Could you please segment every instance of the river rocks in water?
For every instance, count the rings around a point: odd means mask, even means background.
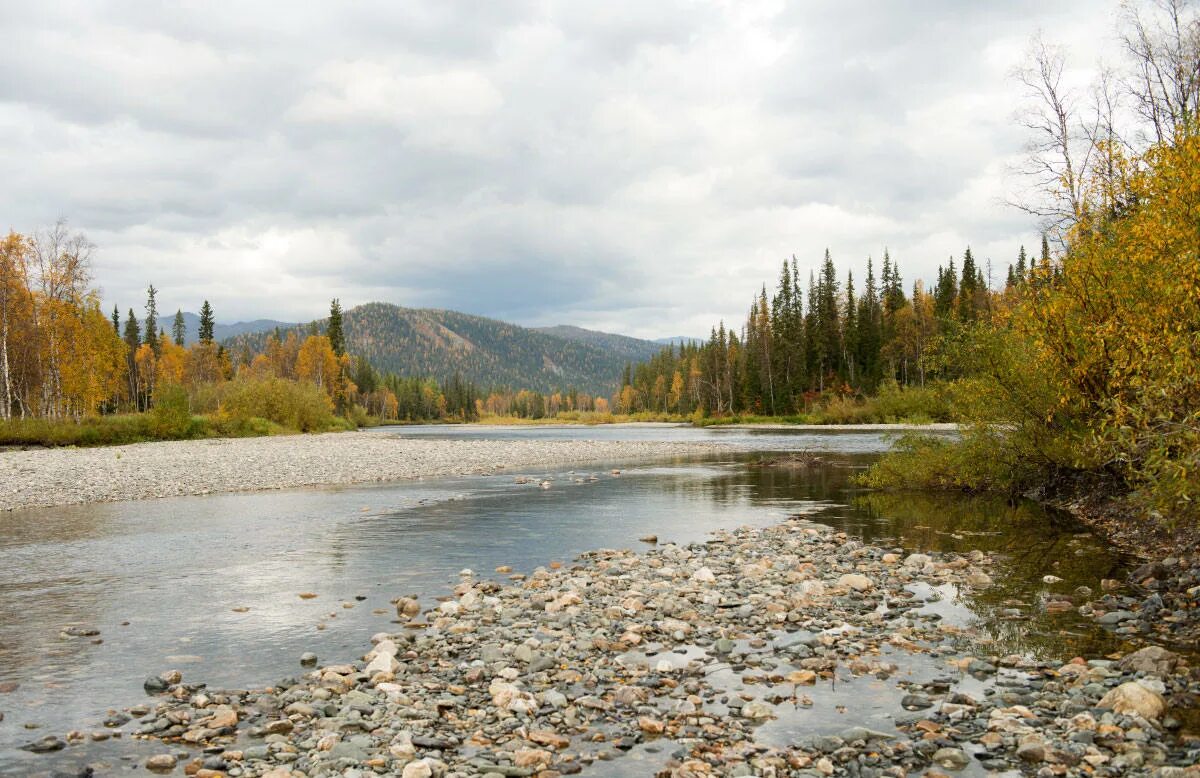
[[[15,692],[20,686],[20,684],[16,682],[0,682],[0,694],[5,694]]]
[[[174,755],[168,754],[159,754],[148,757],[143,764],[148,770],[160,772],[166,772],[174,770],[177,764],[177,759]]]
[[[746,718],[751,719],[765,719],[774,717],[773,707],[759,700],[751,700],[741,707],[741,715]]]
[[[299,661],[302,666],[315,666],[318,660],[317,654],[310,652],[305,652],[300,657]]]
[[[932,761],[941,767],[952,770],[962,770],[970,764],[970,758],[963,750],[956,748],[940,748],[932,756]]]
[[[65,747],[66,743],[57,737],[52,735],[48,735],[36,741],[34,741],[21,747],[24,750],[34,753],[48,753],[61,750]]]
[[[143,684],[144,690],[150,694],[157,694],[165,692],[169,689],[170,684],[160,676],[151,676],[146,678]]]
[[[1166,676],[1172,672],[1179,663],[1180,659],[1179,655],[1157,646],[1150,646],[1141,649],[1121,659],[1117,664],[1121,670],[1159,676]]]
[[[1161,695],[1136,682],[1126,682],[1108,692],[1099,702],[1097,707],[1111,709],[1116,713],[1135,714],[1149,720],[1158,720],[1166,708],[1165,701]]]
[[[1106,613],[1096,618],[1097,623],[1104,625],[1115,625],[1127,621],[1133,620],[1137,618],[1137,614],[1124,610],[1119,610]]]
[[[420,614],[420,606],[418,601],[413,598],[401,597],[396,602],[396,610],[398,615],[403,618],[413,618]]]
[[[360,660],[317,667],[268,689],[219,691],[178,684],[146,714],[140,737],[209,747],[245,778],[289,768],[310,776],[509,776],[570,775],[644,743],[663,776],[815,774],[883,778],[886,768],[909,775],[976,768],[997,772],[1087,765],[1101,774],[1188,763],[1187,749],[1165,740],[1156,721],[1099,704],[1138,673],[1162,699],[1200,690],[1181,665],[1161,679],[1143,671],[1163,658],[1146,654],[1122,664],[1114,661],[1041,662],[1027,657],[965,657],[954,642],[962,630],[929,617],[914,591],[947,591],[991,563],[984,554],[929,554],[905,564],[842,533],[797,519],[772,527],[716,532],[708,542],[587,553],[571,564],[536,568],[518,583],[463,577],[422,622],[375,634]],[[768,720],[820,705],[842,722],[839,733],[776,746],[754,740]],[[615,774],[641,775],[646,763],[638,762]],[[871,584],[857,589],[855,575]]]

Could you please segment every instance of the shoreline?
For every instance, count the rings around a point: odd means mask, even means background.
[[[336,486],[437,477],[492,474],[514,469],[640,461],[727,451],[730,447],[712,443],[637,441],[472,441],[405,438],[380,432],[358,431],[284,436],[165,441],[82,449],[36,449],[0,452],[0,511],[221,493],[265,491],[315,486]]]
[[[970,626],[943,622],[922,587],[991,587],[994,559],[983,552],[907,554],[854,540],[842,532],[795,517],[768,528],[720,531],[701,544],[652,546],[650,552],[593,551],[568,566],[540,567],[526,575],[498,567],[506,582],[465,570],[452,593],[427,610],[404,596],[395,600],[398,626],[373,636],[360,659],[303,657],[310,671],[265,689],[219,691],[169,669],[146,680],[151,699],[118,716],[128,735],[161,748],[144,766],[170,772],[183,765],[198,775],[264,776],[331,775],[354,769],[418,778],[481,775],[523,776],[572,774],[637,749],[643,761],[621,762],[639,773],[688,778],[810,771],[814,774],[886,775],[885,766],[916,773],[930,768],[1034,771],[1062,764],[1102,768],[1103,774],[1183,768],[1192,765],[1197,733],[1177,737],[1174,701],[1200,692],[1183,657],[1151,647],[1120,658],[1035,660],[1022,656],[970,656],[958,639]],[[57,751],[88,739],[77,731],[63,741],[50,734],[31,747]],[[821,718],[836,703],[837,716]]]

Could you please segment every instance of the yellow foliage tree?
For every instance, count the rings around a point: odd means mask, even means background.
[[[309,381],[316,384],[332,396],[335,392],[341,365],[327,336],[313,335],[305,339],[298,352],[295,364],[295,374],[300,380]]]

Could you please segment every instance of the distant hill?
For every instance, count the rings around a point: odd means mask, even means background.
[[[504,386],[546,392],[573,387],[589,393],[607,395],[614,391],[624,365],[656,353],[660,347],[647,341],[568,327],[540,330],[448,310],[405,308],[385,303],[369,303],[344,311],[343,318],[348,351],[366,357],[377,369],[409,376],[424,376],[445,380],[457,374],[483,388]],[[235,353],[245,347],[258,352],[266,341],[266,331],[239,334],[225,340],[227,347]],[[303,334],[309,325],[291,325]]]
[[[239,335],[268,332],[278,327],[285,330],[297,325],[292,323],[264,319],[230,324],[215,323],[214,328],[214,340],[223,341]],[[199,315],[191,312],[183,312],[186,333],[185,342],[190,345],[198,340],[199,322]],[[164,315],[160,314],[158,322],[161,329],[171,336],[174,319],[174,313],[169,313]]]
[[[558,325],[551,327],[534,328],[535,331],[562,338],[599,347],[614,354],[622,356],[626,361],[635,362],[646,361],[662,350],[662,343],[634,338],[627,336],[596,331],[568,325]]]
[[[706,342],[704,339],[685,336],[675,336],[671,337],[659,338],[652,341],[656,344],[677,346],[684,345],[702,345]]]

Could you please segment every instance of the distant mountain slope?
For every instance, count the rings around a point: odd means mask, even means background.
[[[678,346],[685,345],[703,345],[706,341],[702,338],[698,338],[686,336],[675,336],[671,337],[657,338],[653,342],[661,346],[666,345]]]
[[[538,332],[599,347],[614,354],[622,356],[626,361],[635,362],[646,361],[662,350],[662,343],[639,339],[627,336],[591,330],[569,325],[556,325],[558,326],[533,328]]]
[[[278,327],[285,330],[297,325],[292,323],[263,319],[253,321],[230,324],[215,323],[214,328],[214,338],[219,342],[239,335],[268,332]],[[185,343],[190,344],[198,340],[199,322],[199,315],[191,312],[183,312],[186,334]],[[159,326],[169,337],[173,335],[172,330],[174,319],[174,313],[169,313],[164,315],[160,313],[158,320]]]
[[[623,366],[631,359],[625,352],[582,341],[495,320],[447,310],[405,308],[385,303],[368,303],[343,312],[348,351],[366,357],[377,369],[410,376],[424,376],[446,381],[456,373],[484,388],[504,386],[546,392],[573,387],[590,393],[606,395],[614,391]],[[265,332],[241,334],[227,340],[226,345],[234,353],[247,346],[252,352],[262,349],[267,337]],[[303,334],[309,325],[294,325]]]

